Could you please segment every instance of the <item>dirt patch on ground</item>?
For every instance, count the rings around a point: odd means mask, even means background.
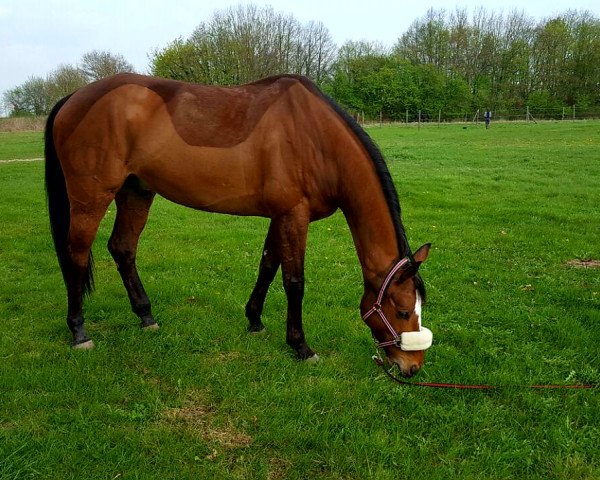
[[[269,459],[269,471],[267,476],[267,480],[284,480],[288,477],[288,473],[292,465],[290,461],[286,459],[277,457]]]
[[[12,422],[8,422],[0,421],[0,430],[4,430],[8,431],[9,430],[15,430],[18,426],[17,424]]]
[[[600,268],[600,260],[592,259],[575,259],[567,262],[566,263],[567,266],[578,268]]]
[[[163,418],[169,422],[173,422],[182,423],[186,429],[202,437],[205,441],[218,444],[221,448],[238,448],[250,446],[252,440],[250,436],[238,430],[232,424],[216,425],[214,420],[214,416],[210,409],[202,406],[188,406],[180,408],[169,408],[163,412]]]
[[[226,449],[242,448],[247,447],[252,443],[252,438],[244,432],[237,429],[230,420],[223,423],[217,421],[215,411],[213,406],[201,401],[202,395],[190,395],[188,394],[183,406],[178,408],[168,408],[163,411],[162,416],[162,421],[177,424],[184,428],[190,434],[199,436],[205,441],[213,444],[218,448],[228,450]]]

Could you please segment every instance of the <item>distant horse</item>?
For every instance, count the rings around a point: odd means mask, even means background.
[[[421,326],[420,311],[425,292],[417,270],[428,254],[429,243],[411,254],[400,217],[397,193],[381,153],[361,127],[307,78],[296,76],[279,76],[236,87],[204,86],[131,74],[121,74],[90,84],[58,102],[48,117],[45,135],[45,178],[52,234],[68,297],[67,323],[72,333],[74,348],[91,348],[94,344],[85,331],[82,309],[84,296],[93,290],[91,248],[100,222],[112,200],[116,202],[117,214],[108,247],[117,265],[135,314],[140,317],[142,328],[158,328],[136,268],[137,245],[156,192],[174,202],[197,209],[228,214],[262,216],[271,219],[260,263],[257,281],[245,309],[251,332],[263,330],[261,316],[267,291],[280,265],[287,299],[287,342],[302,360],[317,359],[305,339],[302,324],[302,303],[304,291],[304,256],[309,222],[329,216],[341,208],[351,231],[364,277],[364,293],[360,307],[364,319],[392,365],[396,364],[407,377],[417,372],[423,364],[425,349],[431,345],[431,331]]]

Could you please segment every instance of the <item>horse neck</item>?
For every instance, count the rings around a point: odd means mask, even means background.
[[[341,170],[341,208],[347,220],[351,232],[366,284],[377,285],[395,260],[400,256],[397,235],[379,177],[376,173],[372,161],[361,146],[359,155],[355,151],[353,155],[345,154],[344,159],[345,164]]]

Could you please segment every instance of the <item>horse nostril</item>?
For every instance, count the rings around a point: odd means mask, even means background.
[[[410,371],[409,373],[411,377],[415,375],[420,369],[421,368],[417,365],[415,364],[410,367]]]

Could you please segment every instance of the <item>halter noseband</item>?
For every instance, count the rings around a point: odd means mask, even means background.
[[[419,331],[405,332],[398,334],[394,329],[386,317],[382,309],[382,303],[384,295],[395,274],[404,266],[410,262],[410,258],[406,257],[396,263],[391,269],[387,275],[380,289],[376,300],[372,308],[361,317],[366,321],[372,314],[377,313],[393,337],[393,340],[380,342],[376,341],[376,347],[381,348],[391,346],[395,346],[404,351],[419,351],[428,349],[431,345],[433,336],[431,331],[421,325],[421,320],[419,314]]]

